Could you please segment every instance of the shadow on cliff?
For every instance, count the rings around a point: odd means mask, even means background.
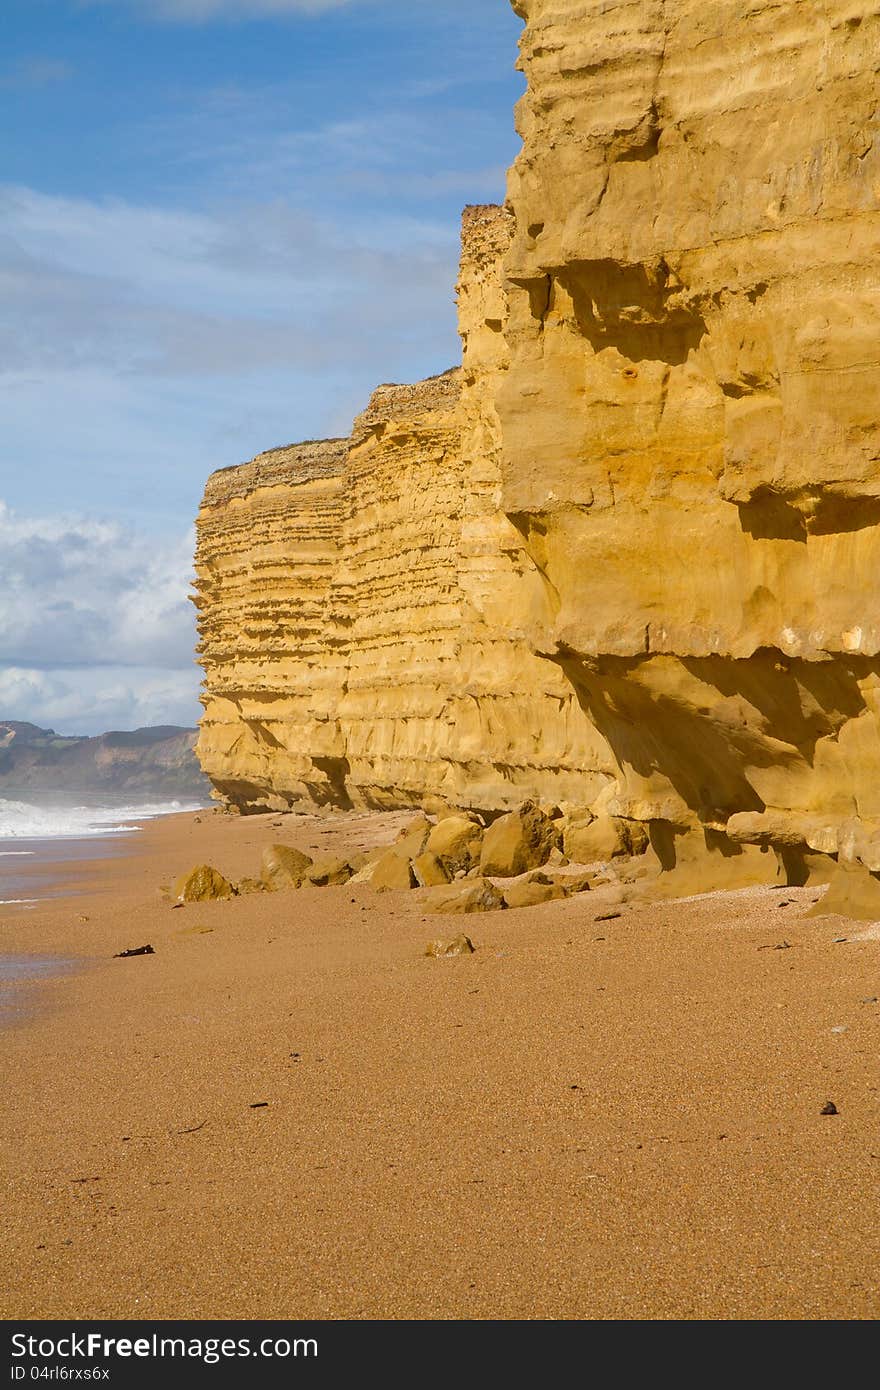
[[[720,824],[739,811],[764,811],[764,802],[749,779],[749,769],[777,768],[782,772],[812,767],[818,740],[835,737],[846,723],[864,713],[867,707],[859,683],[871,674],[880,675],[880,659],[850,658],[817,663],[789,660],[773,649],[762,649],[744,661],[715,657],[684,659],[668,656],[584,660],[572,655],[557,658],[585,712],[610,745],[626,781],[644,782],[646,800],[663,778],[698,822]]]
[[[880,498],[865,496],[842,496],[816,489],[810,489],[790,497],[767,488],[758,490],[748,501],[736,503],[742,530],[755,539],[780,539],[806,543],[809,535],[825,535],[854,532],[880,524]]]
[[[705,320],[691,305],[683,302],[677,292],[682,287],[674,282],[668,266],[662,258],[652,262],[625,263],[610,259],[571,261],[555,272],[555,280],[569,296],[579,332],[590,342],[596,352],[612,346],[632,362],[650,360],[664,362],[671,366],[682,365],[700,344],[707,332]]]

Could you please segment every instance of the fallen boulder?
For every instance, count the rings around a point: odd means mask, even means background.
[[[587,871],[578,873],[560,876],[556,881],[568,897],[589,891],[596,886],[601,886],[611,880],[604,876],[599,876],[592,872]]]
[[[559,843],[559,827],[534,802],[526,801],[519,809],[496,820],[486,831],[483,837],[480,858],[480,870],[483,875],[502,877],[513,877],[544,864]]]
[[[460,870],[468,871],[479,858],[483,832],[481,826],[468,816],[459,814],[445,817],[432,828],[425,844],[425,849],[435,855],[442,863],[450,875]]]
[[[335,858],[325,858],[315,861],[307,873],[306,878],[313,886],[337,886],[347,883],[353,876],[355,870],[348,860],[337,857]]]
[[[503,889],[503,896],[507,906],[511,909],[533,907],[549,901],[561,899],[566,896],[564,889],[560,885],[553,883],[543,883],[525,880],[521,880]]]
[[[235,884],[237,895],[244,895],[268,891],[266,885],[262,880],[251,877],[244,877]]]
[[[506,906],[504,898],[500,891],[486,879],[478,879],[441,886],[427,890],[423,901],[425,910],[429,913],[458,914],[503,910]]]
[[[456,807],[440,796],[433,794],[428,794],[422,798],[422,809],[427,815],[432,816],[438,821],[448,816],[461,814],[460,808]]]
[[[178,879],[174,891],[174,897],[179,902],[201,902],[224,899],[235,896],[235,888],[224,876],[211,866],[204,864],[195,867]]]
[[[441,860],[429,850],[412,859],[412,869],[419,887],[432,887],[449,883],[451,876]]]
[[[638,822],[602,815],[589,821],[580,821],[566,826],[563,839],[564,853],[569,860],[578,863],[607,862],[611,859],[643,854],[648,846],[648,836],[644,826]]]
[[[860,863],[842,860],[838,863],[825,893],[805,914],[809,917],[836,915],[853,919],[876,921],[880,920],[880,880]]]
[[[429,835],[433,827],[431,822],[424,816],[418,816],[401,830],[392,847],[394,851],[402,857],[409,859],[413,859],[423,851]]]
[[[416,886],[416,881],[410,861],[398,854],[393,847],[374,863],[368,882],[376,891],[407,890]]]
[[[305,880],[313,861],[310,856],[292,846],[280,844],[274,844],[264,848],[262,856],[261,876],[266,887],[275,890],[285,888],[299,888]]]

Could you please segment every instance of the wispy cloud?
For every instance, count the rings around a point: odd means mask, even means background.
[[[65,729],[96,733],[109,727],[133,727],[148,723],[194,723],[200,713],[197,701],[199,673],[193,663],[194,611],[188,599],[194,538],[190,527],[170,540],[160,542],[118,524],[87,516],[21,516],[0,500],[0,717],[29,719]]]
[[[411,348],[413,317],[423,325],[418,335],[424,350],[449,314],[436,312],[454,278],[456,251],[454,228],[406,218],[389,219],[383,228],[343,228],[278,204],[208,215],[135,206],[119,200],[99,202],[47,196],[28,189],[0,189],[0,285],[12,331],[0,347],[0,369],[23,371],[68,366],[104,365],[123,375],[192,377],[245,373],[285,364],[311,374],[375,359],[377,340],[386,335],[392,358]]]
[[[316,16],[357,4],[361,0],[80,0],[87,5],[100,5],[138,10],[158,20],[174,22],[197,23],[219,18],[232,19],[275,18],[290,16]]]
[[[38,89],[67,80],[72,75],[74,70],[71,64],[63,60],[41,57],[21,58],[11,66],[0,69],[0,90]]]
[[[90,665],[119,667],[188,668],[192,660],[194,625],[192,605],[187,600],[194,540],[191,528],[169,541],[160,542],[115,523],[89,517],[19,516],[0,500],[0,661],[4,666],[55,667]]]
[[[51,98],[27,103],[51,133],[15,186],[0,184],[0,468],[6,508],[0,517],[0,713],[82,728],[195,717],[198,670],[192,665],[193,613],[185,598],[190,542],[185,533],[208,473],[290,439],[344,433],[380,380],[416,380],[457,360],[454,295],[460,204],[502,197],[512,100],[492,104],[487,88],[506,78],[515,47],[497,39],[499,8],[513,25],[504,0],[78,0],[63,6],[95,41],[77,62],[102,61],[100,100],[85,84],[66,114],[42,111]],[[20,87],[61,82],[71,70],[51,56],[0,68],[0,84]],[[268,47],[270,19],[291,21]],[[250,19],[268,22],[250,29],[221,26]]]
[[[109,730],[128,729],[160,724],[194,725],[202,712],[197,699],[197,675],[193,672],[158,672],[148,669],[77,668],[52,671],[29,668],[0,666],[0,718],[24,720],[55,729],[61,734],[98,734]]]
[[[105,497],[116,510],[164,511],[192,517],[206,472],[293,438],[335,433],[348,426],[377,380],[413,379],[453,364],[457,351],[451,290],[457,255],[455,227],[402,216],[364,226],[318,219],[283,204],[246,204],[205,213],[51,196],[28,189],[0,189],[0,299],[5,303],[0,338],[0,381],[9,500],[26,498],[30,465],[37,465],[45,490],[63,496],[63,506],[91,506]]]

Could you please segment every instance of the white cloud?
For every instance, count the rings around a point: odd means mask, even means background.
[[[187,597],[191,576],[193,529],[164,541],[94,517],[17,516],[0,500],[0,718],[20,718],[69,732],[92,733],[159,723],[194,724],[200,713],[197,696],[201,673],[194,663],[194,610]]]
[[[169,89],[113,134],[113,150],[124,151],[125,166],[100,174],[108,187],[143,188],[139,196],[76,196],[0,183],[0,406],[5,424],[0,450],[0,492],[22,511],[45,496],[55,508],[138,514],[164,526],[193,517],[206,474],[281,442],[345,431],[378,381],[416,379],[448,368],[459,358],[452,287],[458,265],[458,206],[501,196],[504,170],[494,159],[507,115],[493,115],[469,47],[447,59],[426,43],[426,66],[415,65],[408,83],[370,82],[357,100],[325,83],[326,74],[292,62],[290,78]],[[360,12],[397,35],[401,30],[402,0],[365,1]],[[460,90],[439,114],[431,102],[451,85]],[[471,23],[469,0],[437,0],[429,15],[463,4]]]
[[[458,356],[451,289],[457,257],[456,224],[389,216],[352,226],[312,216],[281,203],[253,201],[196,212],[128,202],[65,197],[0,185],[0,296],[4,305],[0,342],[0,406],[5,420],[0,459],[5,499],[28,511],[35,497],[54,499],[55,508],[193,518],[207,473],[280,443],[337,432],[341,417],[348,426],[378,380],[409,380],[450,366]]]
[[[67,668],[57,671],[0,666],[0,718],[23,720],[54,729],[61,734],[95,734],[115,730],[169,724],[192,727],[202,712],[197,700],[198,672],[156,672],[149,669]]]
[[[51,669],[82,665],[176,670],[190,668],[194,643],[194,614],[188,598],[194,539],[192,529],[166,541],[138,534],[118,524],[90,518],[19,517],[0,500],[0,664],[8,668]]]

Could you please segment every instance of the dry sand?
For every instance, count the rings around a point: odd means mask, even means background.
[[[31,988],[32,1011],[2,1032],[2,1317],[864,1319],[880,1313],[880,1100],[878,1069],[880,946],[876,929],[834,918],[804,919],[815,892],[764,890],[622,909],[618,919],[594,921],[608,900],[602,891],[535,908],[463,918],[423,917],[417,894],[375,894],[369,887],[310,889],[172,909],[159,888],[196,862],[209,861],[232,877],[257,872],[261,844],[278,840],[327,851],[388,841],[406,816],[229,818],[202,812],[149,823],[125,856],[79,866],[75,894],[27,910],[0,908],[0,951],[80,957],[81,969]],[[466,926],[479,949],[471,958],[426,959],[426,941]],[[155,956],[113,960],[113,952],[149,942]]]

